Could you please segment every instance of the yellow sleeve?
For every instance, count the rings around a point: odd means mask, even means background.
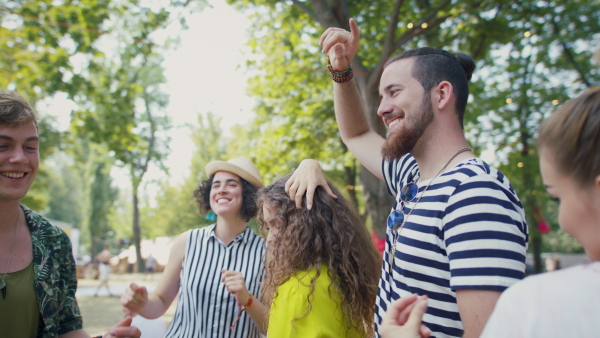
[[[331,299],[327,289],[331,283],[326,269],[323,269],[319,278],[316,283],[311,311],[307,316],[299,320],[293,320],[302,316],[308,311],[308,302],[307,298],[310,291],[310,280],[315,274],[303,272],[300,279],[293,277],[279,287],[277,296],[273,301],[270,312],[268,332],[268,338],[293,337],[318,338],[356,336],[356,332],[352,330],[348,331],[348,326],[339,307],[339,298],[334,296],[335,300]]]

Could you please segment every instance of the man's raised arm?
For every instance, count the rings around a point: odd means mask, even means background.
[[[355,80],[353,78],[346,82],[334,82],[334,100],[336,120],[343,141],[358,160],[364,166],[376,176],[383,180],[381,169],[382,156],[380,151],[385,139],[371,129],[365,114]],[[327,29],[322,35],[320,41],[323,53],[328,55],[331,66],[335,73],[348,69],[358,50],[360,33],[357,25],[354,19],[350,19],[350,32],[340,28],[332,27]]]

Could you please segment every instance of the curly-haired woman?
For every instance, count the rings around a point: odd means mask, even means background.
[[[374,305],[381,261],[370,236],[353,207],[329,181],[329,187],[337,198],[333,197],[321,187],[316,189],[312,209],[297,209],[295,203],[285,192],[286,176],[259,191],[257,200],[260,229],[267,237],[266,272],[261,301],[249,307],[245,311],[261,312],[257,324],[272,337],[373,337]],[[232,280],[224,279],[229,291],[234,294],[239,303],[245,304],[251,296],[238,276],[232,275]]]

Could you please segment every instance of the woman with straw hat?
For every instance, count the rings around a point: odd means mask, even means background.
[[[240,311],[243,307],[251,309],[251,300],[246,304],[237,304],[234,296],[228,293],[226,289],[221,283],[222,275],[231,280],[242,278],[253,295],[258,295],[263,277],[263,265],[261,258],[264,253],[263,239],[252,231],[246,223],[257,214],[255,198],[257,190],[263,186],[261,176],[255,165],[243,156],[226,161],[214,161],[207,164],[205,170],[209,178],[201,183],[194,195],[202,212],[210,211],[216,213],[216,222],[208,227],[186,231],[177,238],[171,250],[168,262],[162,277],[154,292],[149,295],[145,287],[132,283],[121,297],[121,301],[124,306],[134,312],[151,319],[160,317],[165,313],[179,291],[177,310],[165,337],[259,337],[259,331],[252,322],[252,311]]]

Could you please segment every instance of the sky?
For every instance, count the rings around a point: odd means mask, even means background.
[[[226,4],[224,0],[209,0],[210,6],[187,17],[188,29],[180,31],[175,24],[166,34],[179,34],[180,42],[178,47],[165,54],[164,68],[167,80],[166,93],[171,97],[167,111],[173,126],[169,133],[171,140],[170,146],[171,152],[166,162],[169,169],[169,183],[174,184],[180,182],[188,175],[192,152],[194,148],[189,136],[189,129],[185,127],[185,123],[196,124],[198,114],[210,112],[222,117],[221,127],[227,134],[233,125],[247,123],[252,117],[253,99],[246,96],[247,75],[244,66],[247,57],[244,53],[249,21],[245,16]],[[51,115],[56,116],[63,129],[68,128],[70,112],[75,106],[63,96],[58,95],[40,106]],[[165,178],[163,173],[156,168],[151,168],[146,177],[147,181]],[[117,169],[113,172],[118,186],[128,186],[119,183],[120,180],[128,181],[125,172]]]

